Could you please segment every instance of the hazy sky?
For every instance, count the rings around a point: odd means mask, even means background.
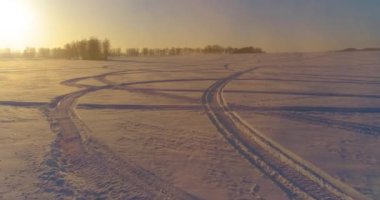
[[[234,46],[238,47],[252,45],[261,47],[269,51],[315,51],[336,49],[348,47],[367,47],[380,46],[380,0],[375,0],[19,0],[26,3],[35,16],[32,36],[25,45],[44,46],[58,46],[70,41],[95,36],[100,38],[109,37],[114,47],[170,47],[174,46],[183,47],[202,47],[208,44],[217,44]]]

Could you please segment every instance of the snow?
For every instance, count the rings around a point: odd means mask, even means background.
[[[330,53],[300,53],[249,55],[196,55],[169,57],[121,58],[111,61],[41,60],[26,60],[0,61],[0,167],[0,180],[5,183],[0,186],[0,198],[50,198],[55,195],[69,198],[71,194],[56,194],[45,190],[40,184],[45,180],[38,177],[50,169],[45,163],[51,156],[52,145],[57,139],[57,125],[50,121],[48,105],[60,96],[90,87],[96,89],[84,93],[77,100],[79,105],[76,112],[87,135],[100,143],[99,148],[103,145],[117,156],[143,169],[173,187],[197,197],[207,199],[251,199],[259,196],[265,199],[288,199],[285,192],[235,150],[224,138],[206,114],[202,100],[205,90],[217,81],[239,71],[255,67],[260,67],[241,76],[227,84],[223,90],[223,96],[232,110],[251,125],[284,147],[371,199],[375,199],[380,196],[380,151],[377,147],[380,143],[379,107],[380,57],[379,52],[354,52]],[[74,189],[77,185],[86,184],[87,177],[71,172],[61,175]]]

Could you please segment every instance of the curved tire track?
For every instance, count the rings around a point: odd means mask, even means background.
[[[224,137],[241,155],[265,174],[290,196],[290,198],[331,200],[339,199],[337,200],[367,199],[366,197],[350,187],[335,179],[316,167],[284,148],[255,129],[251,127],[235,113],[231,111],[223,97],[223,89],[230,81],[245,73],[250,72],[258,68],[252,68],[247,70],[235,73],[227,77],[216,82],[207,89],[202,98],[202,102],[210,119]]]
[[[46,109],[46,114],[51,125],[52,130],[57,133],[57,137],[51,146],[52,148],[50,154],[45,162],[48,168],[40,177],[42,181],[42,187],[45,191],[54,193],[57,198],[102,199],[199,199],[161,179],[154,174],[133,163],[121,158],[111,151],[107,146],[103,145],[95,139],[88,136],[89,130],[79,117],[75,111],[77,103],[77,99],[91,92],[114,87],[114,85],[100,86],[86,86],[75,82],[90,78],[96,78],[122,72],[120,71],[93,76],[71,79],[63,82],[63,84],[85,89],[58,97],[51,102],[50,109]]]

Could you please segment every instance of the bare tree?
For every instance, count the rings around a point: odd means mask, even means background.
[[[110,42],[107,38],[103,40],[102,45],[103,54],[104,60],[107,60],[109,55],[110,49]]]

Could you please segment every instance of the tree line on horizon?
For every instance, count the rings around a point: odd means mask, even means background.
[[[67,59],[96,60],[106,60],[111,56],[115,57],[126,56],[172,56],[177,55],[200,54],[233,54],[266,53],[260,48],[250,46],[241,48],[225,47],[218,45],[208,45],[203,48],[126,48],[124,51],[120,48],[111,48],[111,42],[107,39],[101,40],[95,37],[90,37],[92,38],[75,41],[66,44],[62,47],[54,48],[39,48],[27,47],[21,52],[12,52],[10,48],[0,49],[0,57],[4,57],[9,58],[13,57],[18,58],[25,58],[29,59],[38,58]]]
[[[107,60],[109,55],[111,45],[109,39],[100,40],[92,36],[91,38],[78,41],[74,41],[70,43],[65,44],[63,48],[59,47],[50,49],[51,48],[39,48],[39,49],[27,47],[22,53],[22,57],[29,58],[45,58],[68,59],[72,59],[95,60]]]
[[[344,49],[335,51],[338,52],[349,52],[364,51],[380,51],[380,48],[346,48]]]

